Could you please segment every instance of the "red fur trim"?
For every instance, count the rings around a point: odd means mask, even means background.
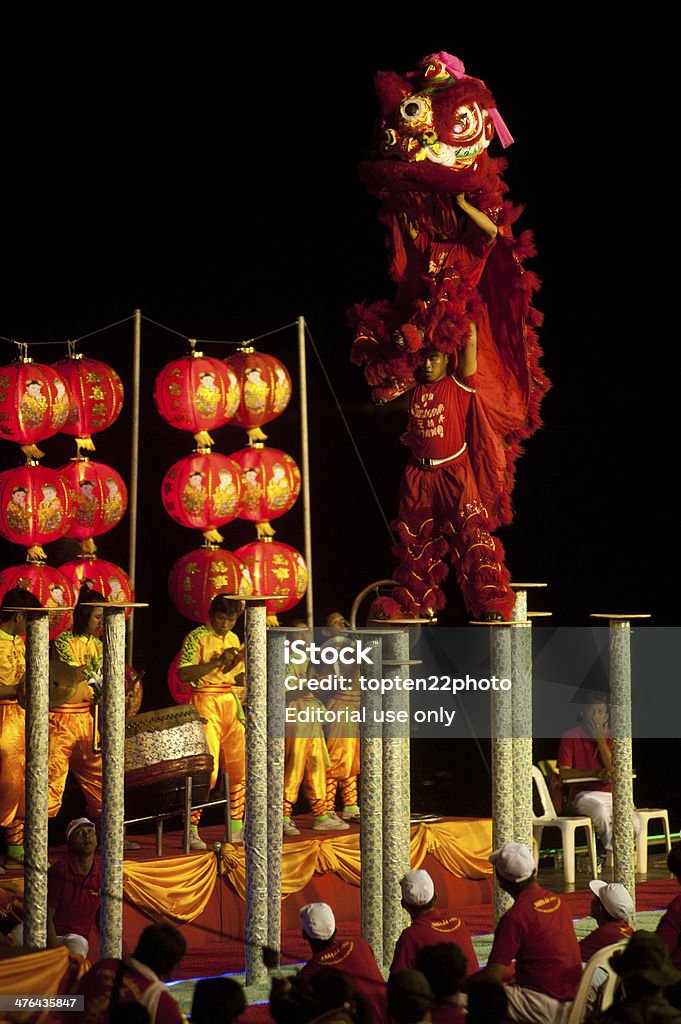
[[[417,352],[423,347],[423,338],[418,329],[411,324],[408,323],[401,326],[400,330],[404,339],[407,349],[412,352]]]
[[[392,620],[391,619],[405,618],[404,609],[394,599],[386,597],[381,597],[374,600],[370,607],[369,618]]]

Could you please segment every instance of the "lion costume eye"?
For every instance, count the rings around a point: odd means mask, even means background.
[[[430,102],[423,97],[415,96],[408,96],[400,103],[400,114],[403,120],[410,125],[415,125],[420,123],[429,119],[431,112],[431,107]]]

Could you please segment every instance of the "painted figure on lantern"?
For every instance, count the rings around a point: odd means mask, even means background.
[[[199,385],[196,390],[195,399],[195,404],[198,411],[204,416],[214,416],[217,410],[220,398],[220,393],[215,383],[215,374],[210,371],[204,371],[199,374]]]
[[[35,428],[40,427],[42,423],[47,407],[47,399],[42,393],[42,381],[35,379],[26,380],[25,388],[25,392],[22,396],[20,403],[21,414],[26,425]]]
[[[275,463],[272,467],[272,475],[267,484],[267,501],[269,506],[273,509],[280,509],[285,507],[290,498],[291,490],[284,466],[280,463]]]
[[[261,500],[263,492],[262,487],[258,479],[258,471],[254,468],[249,468],[244,471],[244,476],[243,505],[247,508],[257,508]]]
[[[274,395],[273,410],[276,414],[280,414],[286,407],[291,397],[291,386],[290,381],[282,366],[276,365],[275,372],[276,379],[274,387]]]
[[[5,514],[8,525],[15,533],[20,534],[27,533],[29,529],[29,517],[30,511],[27,505],[27,489],[21,486],[17,486],[12,489],[11,498],[5,510]]]
[[[534,252],[529,231],[514,239],[511,227],[521,212],[505,198],[507,187],[500,176],[505,164],[487,153],[495,132],[504,147],[513,141],[484,82],[467,75],[460,59],[444,52],[427,56],[406,76],[381,71],[374,80],[381,112],[370,157],[360,164],[360,174],[369,191],[381,200],[380,219],[388,231],[391,275],[397,287],[395,298],[353,308],[348,315],[355,332],[351,359],[363,368],[377,405],[412,390],[406,442],[413,452],[402,483],[399,519],[395,523],[398,591],[374,603],[372,614],[380,617],[431,616],[447,604],[441,585],[451,564],[456,571],[468,611],[473,617],[509,618],[513,602],[500,543],[486,540],[497,527],[512,521],[511,493],[520,443],[540,426],[539,405],[548,385],[539,367],[540,352],[533,329],[541,319],[530,303],[539,280],[521,265]],[[498,571],[496,580],[463,587],[466,560],[474,557],[474,526]],[[444,359],[444,374],[433,377],[433,361],[439,353]],[[468,483],[453,485],[451,478],[461,470]],[[475,368],[464,374],[462,362]]]
[[[244,385],[244,400],[246,407],[250,413],[262,413],[266,408],[269,389],[265,381],[263,381],[260,368],[256,366],[252,366],[247,368],[245,372],[246,379]]]
[[[187,512],[191,515],[201,515],[203,511],[207,498],[207,493],[203,485],[204,472],[196,470],[189,474],[188,481],[183,490],[182,497],[183,504]]]
[[[51,483],[47,483],[42,486],[43,498],[38,507],[38,518],[41,531],[47,532],[59,529],[63,519],[63,510],[61,502],[57,495],[56,488]]]
[[[220,517],[233,514],[238,498],[237,490],[233,475],[228,469],[224,468],[218,472],[218,486],[213,492],[213,507],[215,516]]]
[[[121,583],[118,577],[112,575],[107,578],[107,582],[109,587],[108,600],[112,603],[125,603],[126,599],[126,595],[122,588]]]
[[[104,524],[107,526],[112,526],[118,523],[123,515],[123,498],[118,484],[113,478],[109,477],[105,480],[108,491],[104,504]]]
[[[64,589],[62,585],[57,583],[50,584],[49,589],[50,596],[45,603],[45,607],[65,607],[66,603],[64,593]]]
[[[79,525],[88,527],[94,524],[97,507],[97,501],[94,492],[94,483],[90,480],[85,479],[79,482],[79,491],[77,505],[77,521]]]
[[[62,426],[67,420],[70,409],[69,397],[64,383],[61,379],[57,378],[55,384],[56,397],[52,407],[52,412],[53,426]]]

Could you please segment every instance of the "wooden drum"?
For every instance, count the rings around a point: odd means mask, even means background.
[[[172,810],[184,806],[185,778],[192,776],[192,804],[205,803],[209,797],[213,758],[209,753],[199,714],[193,704],[159,709],[137,715],[126,724],[125,753],[125,813],[127,818],[148,816]]]

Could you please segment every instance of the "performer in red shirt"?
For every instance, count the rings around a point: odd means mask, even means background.
[[[451,561],[468,611],[475,618],[510,619],[514,601],[501,543],[489,533],[488,512],[481,499],[467,447],[466,435],[468,414],[475,392],[475,375],[477,367],[477,333],[475,325],[471,324],[468,340],[459,357],[455,374],[449,375],[449,355],[432,347],[423,348],[422,382],[413,389],[410,400],[409,425],[403,440],[411,449],[412,455],[405,469],[400,489],[400,509],[395,527],[399,540],[393,551],[401,562],[393,577],[401,584],[392,594],[394,601],[411,615],[431,615],[446,604],[440,585],[448,573],[446,558]]]
[[[564,1004],[573,1000],[582,974],[582,966],[579,947],[569,913],[559,896],[540,888],[536,882],[533,857],[529,849],[521,844],[510,842],[491,854],[490,861],[494,865],[499,886],[513,898],[514,903],[497,924],[494,941],[487,966],[474,977],[501,982],[509,965],[515,960],[515,983],[505,986],[509,1005],[508,1014],[511,1020],[530,1020],[539,1024],[552,1024],[565,1009]]]
[[[611,740],[608,725],[608,708],[606,696],[598,692],[592,692],[586,695],[587,706],[579,715],[579,724],[561,737],[557,758],[561,779],[565,781],[578,780],[571,786],[570,809],[576,813],[589,816],[605,851],[612,851],[613,831],[612,787],[610,782],[612,771]],[[634,837],[638,835],[640,824],[638,817],[634,811],[633,818]],[[591,776],[592,781],[578,782],[582,778]]]
[[[302,981],[309,981],[321,968],[330,968],[346,975],[352,982],[360,999],[364,1001],[371,1012],[371,1019],[377,1024],[388,1024],[386,987],[371,948],[365,940],[358,938],[344,940],[337,938],[335,917],[330,906],[325,903],[310,903],[301,908],[300,913],[303,935],[310,945],[313,955],[297,976]]]
[[[461,950],[466,960],[468,975],[478,971],[479,965],[467,926],[459,915],[452,911],[434,909],[437,899],[432,878],[425,869],[409,871],[400,882],[402,894],[401,905],[411,916],[411,923],[402,933],[397,941],[390,970],[391,974],[415,967],[417,956],[421,948],[437,943],[455,943]]]
[[[588,884],[594,894],[590,907],[590,915],[596,920],[598,927],[579,943],[582,961],[585,965],[592,956],[602,948],[629,938],[633,933],[633,928],[629,922],[634,912],[634,905],[630,895],[624,885],[616,882],[610,883],[600,880],[593,880]]]
[[[138,1002],[148,1010],[150,1024],[186,1024],[186,1017],[163,983],[172,978],[186,950],[186,942],[178,929],[169,924],[155,924],[147,927],[140,936],[134,954],[121,960],[113,959],[100,960],[80,981],[79,993],[84,995],[85,1008],[81,1018],[83,1024],[106,1024],[110,1019],[109,1012],[112,1001],[117,1006]],[[118,996],[114,991],[118,987]]]

